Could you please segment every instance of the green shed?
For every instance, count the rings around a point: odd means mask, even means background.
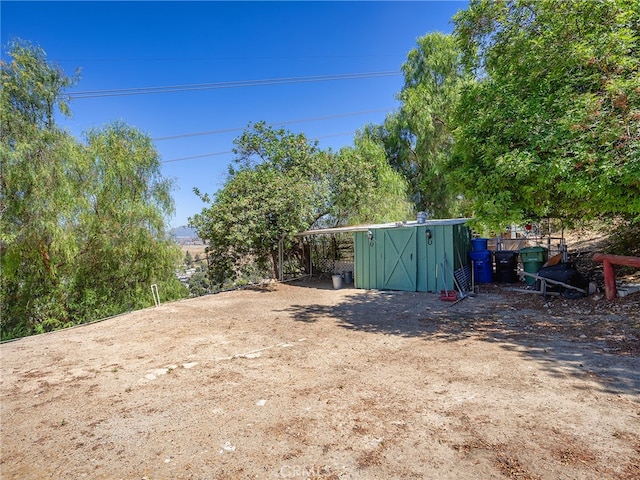
[[[393,226],[385,225],[380,227],[373,225],[365,231],[354,231],[354,279],[356,288],[369,289],[435,292],[444,289],[455,289],[453,278],[454,271],[469,265],[468,254],[471,248],[471,231],[465,224],[469,219],[439,219],[427,220],[423,223],[413,222],[402,223]]]

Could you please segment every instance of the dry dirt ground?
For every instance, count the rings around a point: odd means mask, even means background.
[[[330,283],[313,280],[306,283],[275,284],[166,304],[89,325],[0,345],[1,362],[2,442],[0,469],[2,479],[269,479],[273,478],[374,479],[640,479],[640,295],[609,302],[603,299],[553,300],[487,285],[476,296],[452,305],[429,293],[383,292],[330,288]]]

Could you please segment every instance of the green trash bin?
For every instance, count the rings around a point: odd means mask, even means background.
[[[547,260],[547,250],[543,247],[535,246],[524,248],[519,251],[524,271],[528,273],[537,274]],[[525,281],[527,285],[534,285],[537,280],[533,277],[525,276]]]

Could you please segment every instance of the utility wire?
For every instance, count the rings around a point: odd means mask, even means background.
[[[234,153],[231,151],[225,151],[223,152],[218,152],[198,155],[178,158],[174,159],[161,161],[161,163],[169,163],[188,160],[204,158],[209,157],[222,155]]]
[[[182,157],[169,160],[164,160],[159,163],[170,163],[198,159],[210,157],[231,154],[235,152],[231,151],[223,151],[221,152],[216,152],[198,155],[192,156]],[[324,135],[315,138],[320,139],[340,136],[353,135],[354,131],[349,131],[347,132],[343,132]]]
[[[120,89],[102,90],[84,91],[68,93],[67,97],[71,99],[96,98],[116,96],[123,96],[149,94],[167,93],[234,88],[292,84],[328,81],[362,79],[377,78],[395,76],[399,76],[403,73],[396,71],[384,71],[382,72],[372,72],[345,74],[293,77],[269,79],[236,81],[211,83],[189,84],[151,87],[144,87]]]
[[[193,57],[112,57],[63,57],[51,58],[55,62],[80,62],[84,63],[133,62],[170,62],[174,63],[179,62],[198,62],[221,61],[250,61],[273,60],[297,60],[320,59],[336,59],[381,58],[396,58],[395,54],[353,54],[351,55],[296,55],[264,56],[215,56]]]
[[[339,118],[369,114],[374,113],[387,112],[394,107],[387,107],[389,108],[338,114],[318,117],[313,117],[276,122],[268,122],[273,125],[286,125],[334,119]],[[240,131],[246,129],[246,125],[245,127],[235,127],[224,129],[190,133],[180,134],[155,138],[151,139],[154,141],[161,141],[211,135]]]

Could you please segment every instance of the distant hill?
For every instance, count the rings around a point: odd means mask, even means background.
[[[195,229],[187,226],[179,226],[169,230],[170,235],[177,237],[188,237],[190,238],[198,236]]]
[[[195,244],[201,243],[201,239],[199,238],[197,233],[195,229],[187,226],[180,226],[169,230],[169,234],[175,239],[177,243],[184,244],[184,243]]]

